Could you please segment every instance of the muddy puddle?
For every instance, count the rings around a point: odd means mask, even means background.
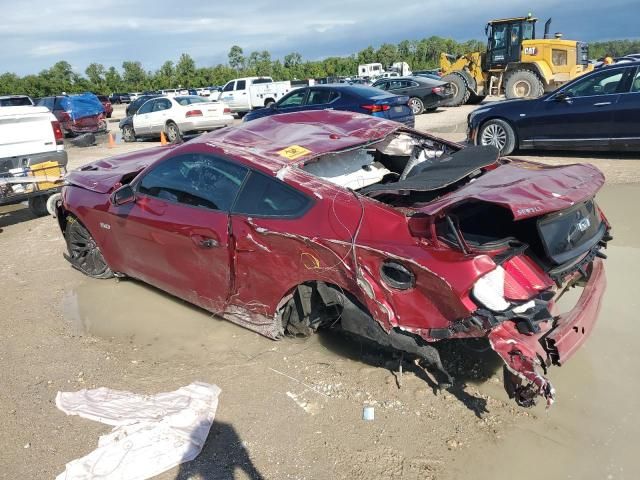
[[[134,346],[144,351],[148,357],[166,359],[181,355],[195,355],[234,350],[241,347],[250,351],[253,344],[265,344],[264,340],[254,334],[154,288],[133,280],[100,280],[86,279],[77,287],[67,293],[63,299],[63,313],[75,335],[90,335]]]
[[[589,341],[565,366],[550,369],[549,376],[557,391],[557,403],[548,411],[541,405],[529,411],[532,417],[518,417],[509,431],[500,432],[501,438],[486,444],[474,444],[456,452],[454,462],[445,469],[443,478],[466,480],[490,478],[496,480],[517,478],[521,480],[558,479],[640,479],[640,461],[636,458],[640,433],[640,379],[640,330],[638,326],[638,311],[640,307],[640,223],[636,212],[640,191],[638,185],[616,185],[606,187],[597,198],[614,227],[614,240],[607,252],[610,258],[606,261],[608,287],[599,320]],[[64,298],[65,317],[77,334],[89,334],[121,343],[129,343],[145,349],[149,358],[165,359],[183,355],[198,359],[201,354],[226,356],[241,351],[241,357],[276,346],[285,350],[292,340],[277,343],[270,341],[152,288],[134,281],[94,281],[88,279]],[[500,382],[486,381],[476,385],[481,392],[507,401]],[[327,350],[326,359],[336,359],[345,354],[322,345],[314,338],[312,346]],[[423,441],[430,442],[429,431],[425,431]],[[499,369],[493,379],[500,375]]]

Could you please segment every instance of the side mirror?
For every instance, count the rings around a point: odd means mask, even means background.
[[[127,184],[114,191],[110,198],[111,203],[114,205],[119,206],[135,202],[135,193],[131,185]]]

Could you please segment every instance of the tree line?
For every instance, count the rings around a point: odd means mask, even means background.
[[[0,75],[0,94],[25,94],[36,97],[65,93],[74,93],[90,91],[97,93],[129,92],[181,87],[194,88],[225,84],[230,79],[247,76],[271,76],[276,80],[286,80],[356,75],[358,64],[380,62],[386,67],[397,61],[407,62],[413,70],[437,68],[440,53],[445,52],[456,55],[485,49],[485,43],[477,40],[458,42],[452,39],[434,36],[420,40],[404,40],[396,44],[384,43],[377,49],[371,46],[347,57],[331,57],[315,61],[305,60],[296,52],[285,55],[283,59],[273,59],[269,51],[254,51],[246,55],[240,46],[233,45],[228,54],[228,63],[207,67],[198,67],[190,55],[183,53],[177,62],[167,61],[156,71],[146,71],[140,61],[123,61],[120,71],[113,66],[106,67],[98,62],[88,65],[83,75],[75,72],[67,61],[60,61],[37,74],[21,76],[9,72]],[[640,40],[615,40],[590,44],[590,58],[599,58],[609,54],[616,56],[640,52]]]

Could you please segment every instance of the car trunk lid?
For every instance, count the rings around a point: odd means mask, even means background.
[[[419,208],[420,212],[430,215],[435,215],[455,205],[472,200],[491,203],[502,206],[510,210],[515,220],[522,220],[566,209],[593,197],[604,183],[604,175],[595,167],[588,164],[576,164],[564,166],[548,166],[527,162],[512,161],[485,173],[473,181],[446,195]]]

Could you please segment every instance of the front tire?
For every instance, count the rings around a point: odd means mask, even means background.
[[[416,97],[412,97],[409,99],[408,106],[411,108],[414,115],[415,116],[422,114],[424,111],[424,104],[422,100],[420,98]]]
[[[104,279],[113,277],[113,273],[107,264],[95,241],[88,230],[73,216],[67,217],[67,225],[65,231],[65,237],[69,254],[69,260],[74,267],[86,275],[93,278]]]
[[[134,142],[136,141],[136,137],[135,132],[133,126],[129,125],[125,125],[122,129],[121,131],[123,140],[126,142]]]
[[[529,70],[517,70],[507,77],[505,84],[505,95],[507,99],[522,98],[538,98],[544,94],[544,86],[542,80],[533,72]]]
[[[178,126],[174,122],[170,121],[166,125],[165,133],[166,131],[167,140],[171,143],[175,143],[180,141],[182,137]]]
[[[441,81],[450,83],[453,91],[453,96],[445,100],[441,104],[441,106],[459,106],[466,103],[468,101],[470,94],[467,83],[463,77],[455,73],[451,73],[442,77]]]
[[[506,121],[499,119],[492,119],[483,124],[479,130],[476,140],[476,144],[481,145],[489,145],[494,146],[499,149],[501,155],[507,155],[514,151],[516,147],[516,136],[514,130]]]

